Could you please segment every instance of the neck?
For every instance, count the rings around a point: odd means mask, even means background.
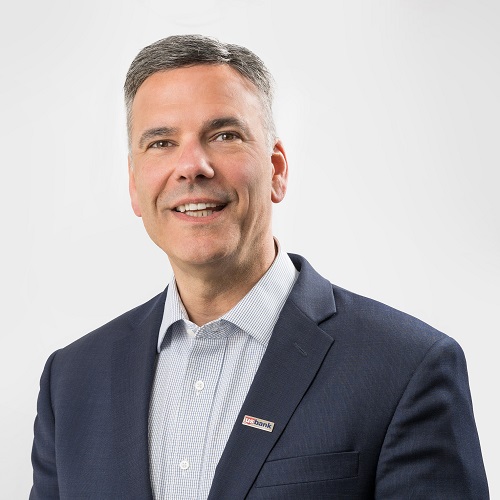
[[[230,310],[243,298],[268,270],[277,255],[277,249],[273,240],[272,244],[259,259],[254,258],[247,262],[234,264],[225,262],[195,268],[189,267],[177,267],[171,261],[180,297],[191,321],[200,326],[220,317]]]

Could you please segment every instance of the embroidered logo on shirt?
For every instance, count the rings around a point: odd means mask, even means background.
[[[252,427],[269,432],[272,432],[274,427],[274,422],[269,421],[246,415],[245,415],[241,424]]]

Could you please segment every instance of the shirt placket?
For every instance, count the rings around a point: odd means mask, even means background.
[[[215,323],[199,329],[193,342],[183,382],[179,407],[174,434],[175,442],[171,463],[175,478],[173,482],[174,490],[171,498],[196,499],[198,495],[199,484],[202,465],[206,458],[205,454],[210,450],[210,443],[207,443],[207,432],[220,375],[223,365],[227,342],[228,338],[217,336],[219,328]]]

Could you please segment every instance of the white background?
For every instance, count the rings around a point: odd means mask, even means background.
[[[142,226],[130,209],[127,190],[126,143],[121,87],[129,64],[141,47],[171,34],[200,33],[249,47],[263,58],[277,80],[276,120],[287,150],[291,173],[288,197],[275,210],[275,233],[287,251],[304,254],[317,270],[339,285],[396,307],[420,318],[457,339],[466,352],[476,417],[493,499],[499,497],[498,366],[500,247],[499,213],[500,3],[495,0],[306,1],[220,0],[30,1],[3,6],[0,23],[1,77],[1,302],[2,306],[0,498],[26,499],[31,483],[30,453],[39,377],[48,354],[162,290],[171,274],[165,256],[150,242]]]

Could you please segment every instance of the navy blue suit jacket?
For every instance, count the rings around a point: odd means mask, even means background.
[[[278,320],[270,342],[219,463],[210,492],[209,500],[320,499],[488,499],[488,490],[472,408],[464,356],[457,342],[418,320],[379,303],[331,285],[301,257],[291,256],[300,274]],[[134,500],[151,499],[148,451],[148,411],[155,366],[157,338],[167,290],[158,296],[53,354],[48,360],[41,381],[33,449],[34,481],[30,499],[105,499]],[[240,424],[246,414],[276,423],[272,432],[267,432]]]

